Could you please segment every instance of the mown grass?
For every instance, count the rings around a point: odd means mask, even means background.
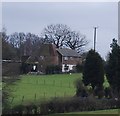
[[[74,82],[77,78],[81,78],[82,77],[81,74],[56,74],[54,75],[23,75],[21,76],[21,80],[17,81],[14,85],[9,86],[9,88],[12,90],[12,94],[9,100],[10,100],[12,106],[14,106],[20,104],[26,104],[30,102],[35,102],[44,100],[48,99],[52,97],[62,97],[71,96],[75,95],[76,88],[74,86]]]
[[[118,114],[118,109],[112,109],[110,110],[104,110],[92,111],[79,112],[75,112],[69,113],[67,114]]]
[[[86,116],[102,116],[100,115],[105,116],[103,115],[107,116],[105,115],[109,116],[108,115],[119,114],[120,116],[119,111],[119,109],[112,109],[108,110],[102,110],[94,111],[90,111],[76,112],[64,113],[52,114],[47,116],[80,116],[78,115],[83,116],[85,115]],[[116,115],[116,116],[117,116],[118,115]]]
[[[46,75],[22,75],[20,80],[17,81],[13,84],[15,85],[11,85],[8,87],[12,90],[11,97],[9,99],[11,106],[14,106],[20,104],[29,104],[31,102],[37,103],[39,101],[47,100],[53,97],[67,97],[74,96],[76,91],[76,89],[74,85],[75,80],[79,78],[83,79],[82,78],[82,74],[78,73],[74,74],[64,74]],[[107,81],[105,77],[104,87],[109,86],[108,82]]]

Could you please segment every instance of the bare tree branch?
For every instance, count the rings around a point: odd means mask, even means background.
[[[57,48],[67,47],[73,49],[78,51],[76,52],[80,52],[83,51],[83,47],[87,45],[88,43],[84,34],[83,36],[81,33],[74,31],[70,31],[72,30],[68,27],[66,26],[68,25],[59,24],[55,24],[57,25],[50,25],[48,26],[44,29],[42,34],[46,37],[44,39],[43,37],[43,42],[46,43],[51,43],[55,44]]]
[[[71,33],[70,31],[67,41],[65,43],[66,46],[72,49],[77,50],[78,53],[81,52],[82,48],[83,47],[87,45],[88,44],[88,40],[87,42],[85,35],[83,35],[78,32],[72,31]]]
[[[55,44],[57,48],[61,48],[64,44],[64,42],[67,38],[66,37],[69,32],[70,32],[70,28],[68,27],[66,26],[68,25],[59,24],[55,24],[57,25],[50,25],[45,28],[43,32],[43,35],[47,36],[47,40],[46,37],[44,41],[47,43],[54,43]]]

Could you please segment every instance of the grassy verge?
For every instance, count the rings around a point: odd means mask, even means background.
[[[80,116],[78,115],[83,116],[102,116],[100,115],[105,116],[103,115],[108,116],[110,115],[111,116],[113,115],[114,116],[118,116],[119,112],[118,114],[119,110],[117,109],[113,109],[109,110],[105,110],[93,111],[77,112],[63,113],[59,114],[52,114],[48,116]]]
[[[80,112],[68,113],[69,114],[118,114],[118,109],[113,109],[109,110],[105,110],[93,111]]]

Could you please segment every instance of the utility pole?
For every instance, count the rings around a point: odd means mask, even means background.
[[[98,27],[94,27],[94,52],[96,49],[96,31]]]

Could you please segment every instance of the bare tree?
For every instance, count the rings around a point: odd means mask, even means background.
[[[83,51],[83,47],[87,45],[88,43],[87,39],[86,41],[86,36],[81,34],[81,33],[75,31],[71,31],[68,35],[66,42],[65,40],[65,45],[70,48],[77,51],[79,53]]]
[[[59,48],[60,48],[64,46],[64,42],[66,41],[67,37],[70,32],[70,28],[66,25],[61,24],[57,24],[55,25],[50,25],[46,27],[43,31],[43,35],[46,37],[43,38],[43,42],[46,43],[54,43],[58,49]]]
[[[26,34],[22,32],[18,33],[19,32],[16,32],[10,35],[9,36],[8,42],[15,48],[17,49],[17,55],[20,59],[22,55],[32,55],[35,51],[39,47],[41,42],[41,38],[37,35],[30,33],[26,33]]]
[[[81,33],[74,31],[73,31],[66,25],[61,24],[57,24],[55,25],[50,25],[48,26],[44,29],[42,34],[44,35],[44,38],[42,39],[43,43],[51,43],[55,44],[57,48],[67,47],[75,50],[80,53],[83,49],[83,47],[87,45],[88,43],[84,34],[83,36]]]
[[[19,32],[16,32],[10,35],[9,36],[9,40],[8,38],[9,43],[10,43],[16,48],[20,48],[21,46],[21,44],[23,44],[25,40],[25,34],[23,32],[17,33]]]
[[[10,35],[9,36],[8,42],[17,50],[17,54],[15,55],[17,55],[20,60],[22,55],[23,55],[24,47],[24,42],[26,41],[25,38],[25,33],[21,32],[20,33],[16,32]]]
[[[24,42],[25,46],[24,53],[26,55],[31,55],[35,54],[38,49],[40,46],[42,42],[41,38],[37,35],[31,33],[27,33],[25,37],[26,39],[25,44]]]
[[[13,46],[12,47],[10,43],[8,43],[8,37],[5,31],[1,31],[3,32],[0,32],[0,36],[1,34],[0,38],[2,41],[1,40],[2,44],[1,42],[2,46],[1,49],[2,47],[2,58],[3,60],[7,60],[14,59],[16,56],[16,51]]]

